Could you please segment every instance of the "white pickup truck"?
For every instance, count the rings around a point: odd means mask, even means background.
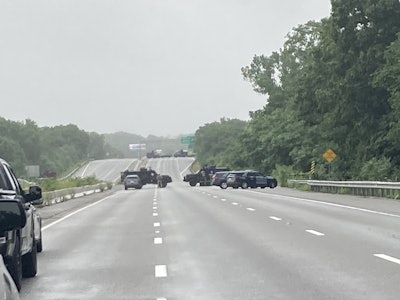
[[[3,257],[6,266],[18,289],[21,290],[21,285],[22,277],[34,277],[37,272],[37,252],[42,252],[41,218],[34,206],[42,203],[42,192],[40,187],[36,186],[30,186],[28,194],[22,189],[10,165],[4,160],[0,158],[0,201],[16,200],[21,204],[24,209],[26,221],[22,228],[14,227],[7,227],[0,228],[0,253]],[[7,206],[4,202],[0,207],[4,210],[0,212],[0,216],[11,216],[12,212],[6,210]]]

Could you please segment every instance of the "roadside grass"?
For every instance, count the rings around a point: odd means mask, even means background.
[[[25,182],[27,183],[22,182],[22,187],[24,190],[29,188],[29,185],[33,185],[33,184],[41,186],[43,192],[46,192],[59,190],[78,187],[93,185],[103,182],[98,180],[94,177],[87,177],[85,178],[69,178],[60,180],[53,178],[49,178],[37,179],[35,183],[29,182]]]

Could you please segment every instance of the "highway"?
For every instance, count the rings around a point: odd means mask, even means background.
[[[140,190],[123,190],[123,186],[117,185],[110,191],[72,200],[40,210],[44,220],[44,251],[38,255],[38,276],[23,280],[21,299],[73,299],[206,300],[235,299],[239,300],[292,299],[399,299],[400,285],[400,203],[394,200],[303,192],[279,187],[275,189],[231,189],[223,190],[218,187],[191,187],[180,179],[194,159],[188,158],[149,159],[148,166],[162,174],[169,174],[174,180],[165,188],[158,188],[154,185],[146,185]],[[115,179],[121,170],[115,170],[116,174],[110,174],[110,161],[103,161],[106,170],[99,173]],[[101,163],[97,161],[96,166],[101,169]]]

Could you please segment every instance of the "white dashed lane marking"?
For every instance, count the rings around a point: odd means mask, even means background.
[[[163,244],[163,239],[159,237],[155,237],[157,238],[154,238],[154,244],[157,244],[155,245],[159,244]]]
[[[154,227],[159,227],[160,226],[160,222],[156,222],[154,223],[153,224]]]
[[[313,230],[306,230],[306,232],[307,232],[314,235],[319,236],[323,236],[326,234]]]
[[[163,277],[167,277],[167,269],[166,265],[155,265],[155,277],[158,278]]]
[[[253,208],[245,208],[249,211],[255,211],[255,209]]]
[[[272,216],[270,216],[270,219],[277,221],[281,221],[282,219],[278,217]]]
[[[393,257],[383,254],[374,254],[374,256],[385,260],[388,261],[395,263],[400,265],[400,259]]]

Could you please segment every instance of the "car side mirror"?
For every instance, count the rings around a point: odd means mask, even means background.
[[[19,200],[13,199],[0,199],[0,231],[2,232],[11,230],[20,229],[24,227],[26,223],[26,216],[24,208],[22,204]]]
[[[26,196],[26,200],[32,203],[33,204],[42,204],[42,189],[38,186],[30,186],[29,188],[29,192]]]

